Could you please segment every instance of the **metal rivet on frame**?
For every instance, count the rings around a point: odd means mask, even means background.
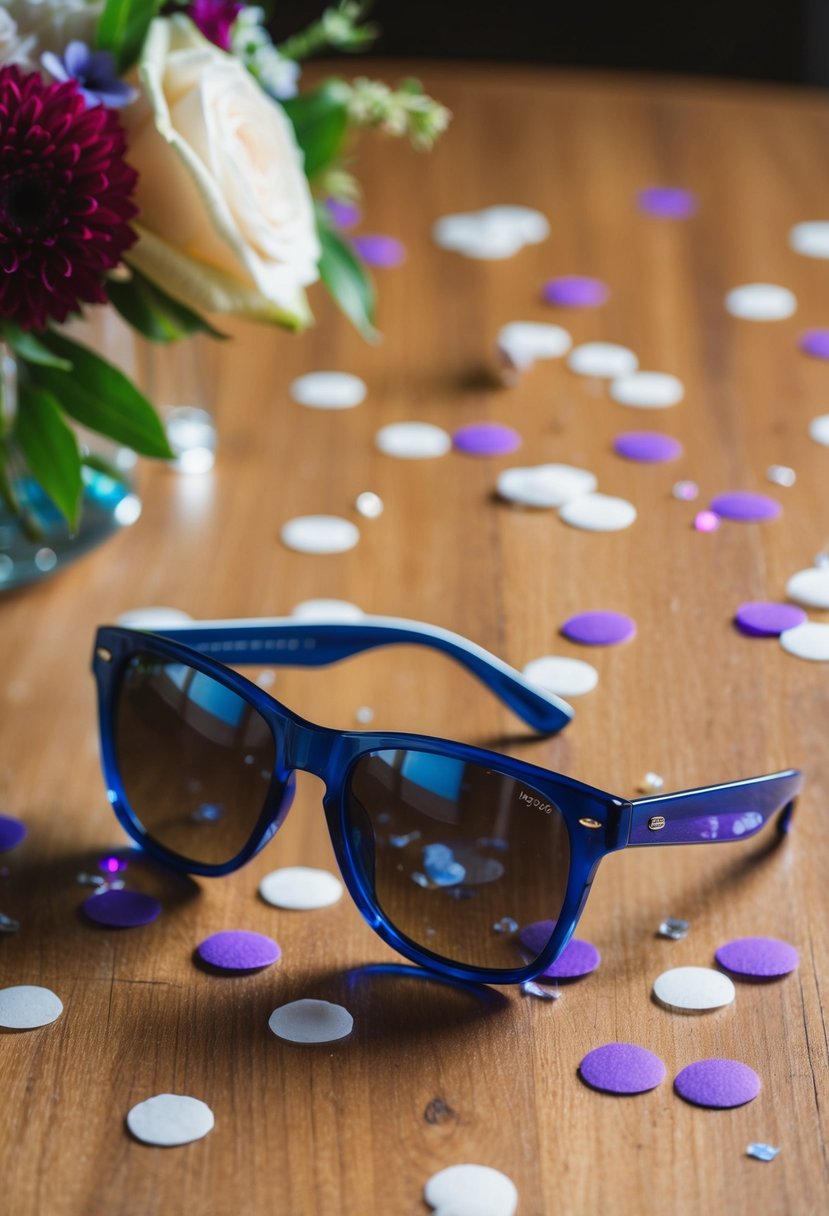
[[[658,831],[664,828],[666,823],[664,816],[659,815],[657,816],[653,816],[649,818],[647,826],[650,831]]]
[[[590,829],[598,829],[602,827],[602,823],[594,818],[584,817],[579,820],[580,825]]]

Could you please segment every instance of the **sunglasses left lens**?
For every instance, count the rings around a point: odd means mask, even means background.
[[[150,839],[186,860],[206,865],[221,865],[233,859],[250,839],[272,786],[276,758],[274,738],[267,722],[251,704],[221,683],[187,665],[144,652],[133,657],[121,678],[115,729],[115,752],[125,798],[134,816]],[[291,784],[286,774],[284,798],[290,797]]]

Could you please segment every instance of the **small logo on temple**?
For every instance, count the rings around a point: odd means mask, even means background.
[[[660,815],[649,817],[647,826],[650,831],[657,831],[663,829],[666,823],[664,816]]]
[[[543,810],[547,814],[551,814],[554,809],[552,805],[530,794],[522,789],[519,794],[519,800],[530,806]]]

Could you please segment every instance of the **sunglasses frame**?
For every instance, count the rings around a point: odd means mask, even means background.
[[[460,660],[526,720],[545,720],[547,734],[567,723],[573,710],[554,696],[532,688],[516,671],[457,634],[393,618],[366,618],[360,623],[316,623],[279,618],[252,622],[203,622],[153,633],[110,625],[98,629],[92,663],[98,690],[101,760],[109,800],[122,827],[145,852],[174,870],[218,878],[238,870],[272,839],[290,809],[296,770],[319,776],[325,786],[323,806],[334,853],[346,888],[369,926],[399,954],[436,974],[469,983],[518,984],[540,975],[560,956],[576,927],[601,859],[627,846],[748,839],[777,812],[779,833],[785,834],[803,777],[795,770],[709,787],[629,801],[538,766],[466,744],[413,733],[343,731],[316,725],[295,714],[255,683],[203,650],[219,652],[238,664],[319,666],[373,646],[402,642],[426,643]],[[557,912],[554,931],[543,952],[529,963],[507,970],[475,967],[444,958],[404,936],[385,915],[366,880],[349,836],[348,791],[353,767],[370,752],[406,749],[440,755],[491,769],[531,787],[557,806],[566,825],[570,846],[570,865],[563,905]],[[251,837],[235,857],[219,865],[198,863],[170,851],[147,835],[128,804],[118,766],[115,742],[118,697],[126,668],[139,653],[190,666],[238,695],[258,712],[272,731],[276,757],[274,777]],[[726,815],[732,827],[738,815],[746,826],[720,838],[716,827]]]

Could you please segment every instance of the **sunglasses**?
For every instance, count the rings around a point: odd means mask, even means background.
[[[236,665],[319,667],[373,648],[398,643],[426,645],[456,660],[539,733],[560,730],[574,716],[571,708],[474,643],[444,629],[392,618],[366,617],[357,622],[318,622],[295,619],[195,623],[151,633],[107,625],[97,631],[93,665],[98,691],[102,764],[110,801],[123,828],[147,853],[176,870],[207,876],[230,874],[251,859],[276,833],[292,804],[297,769],[320,777],[325,786],[324,809],[334,851],[347,889],[370,927],[402,956],[448,978],[505,984],[520,983],[545,971],[559,957],[573,933],[601,858],[627,846],[747,840],[776,815],[778,831],[785,834],[804,777],[796,769],[704,788],[627,800],[531,764],[464,744],[416,734],[333,730],[305,721],[235,670]],[[542,920],[548,928],[529,950],[520,943],[519,931]]]

